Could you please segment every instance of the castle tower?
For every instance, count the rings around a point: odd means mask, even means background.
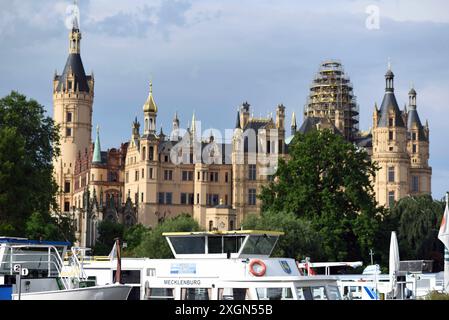
[[[373,117],[373,151],[372,160],[377,163],[380,168],[376,175],[374,182],[374,188],[377,202],[381,205],[392,206],[395,202],[409,194],[409,189],[408,179],[410,164],[410,159],[407,150],[407,127],[403,120],[403,116],[398,106],[394,92],[394,75],[390,67],[385,75],[386,83],[385,93],[380,110],[375,109]]]
[[[69,34],[69,55],[62,75],[55,74],[53,84],[53,96],[54,118],[55,124],[60,125],[60,156],[54,160],[54,176],[60,191],[57,197],[57,202],[62,212],[68,212],[73,205],[74,179],[74,166],[78,155],[88,153],[91,144],[92,124],[92,114],[94,95],[94,79],[93,75],[86,75],[80,55],[81,34],[77,18],[74,18],[71,30]]]
[[[344,136],[348,140],[354,139],[358,132],[359,113],[355,95],[353,93],[353,87],[349,78],[345,74],[342,64],[334,60],[322,62],[318,73],[310,87],[310,94],[304,112],[304,117],[322,118],[328,118]]]
[[[410,179],[409,183],[410,187],[410,194],[414,195],[423,194],[431,194],[431,168],[428,163],[429,157],[429,136],[428,125],[425,129],[420,120],[417,110],[416,98],[417,94],[414,88],[412,88],[409,93],[409,102],[407,119],[408,141],[408,152],[411,160]]]

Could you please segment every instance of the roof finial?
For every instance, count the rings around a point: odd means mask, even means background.
[[[391,59],[392,58],[388,57],[388,70],[391,71]]]
[[[153,92],[152,77],[151,75],[150,82],[150,94],[154,93]]]

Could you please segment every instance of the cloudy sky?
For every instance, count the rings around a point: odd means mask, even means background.
[[[149,80],[153,79],[154,96],[159,107],[158,122],[169,132],[174,112],[179,113],[182,124],[185,128],[194,110],[203,128],[233,128],[238,105],[247,100],[252,106],[255,116],[265,116],[281,102],[286,106],[289,120],[293,111],[302,118],[302,110],[308,94],[308,88],[323,59],[340,59],[353,83],[360,108],[361,130],[370,129],[374,102],[381,103],[384,89],[384,77],[389,57],[395,74],[396,95],[401,106],[408,101],[407,94],[412,81],[418,93],[418,109],[422,122],[428,119],[431,131],[431,164],[433,168],[433,196],[440,199],[449,187],[449,71],[449,3],[445,0],[370,0],[318,0],[301,2],[296,0],[136,0],[130,1],[108,0],[79,0],[81,29],[83,33],[82,54],[85,69],[95,73],[94,125],[101,125],[102,148],[112,148],[129,139],[131,132],[131,123],[135,116],[142,118],[142,106],[148,94]],[[67,7],[73,2],[66,0],[0,0],[0,97],[14,89],[40,101],[52,116],[52,78],[55,71],[62,72],[68,52]]]

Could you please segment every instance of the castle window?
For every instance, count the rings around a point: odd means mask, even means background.
[[[394,136],[393,131],[389,131],[389,140],[393,140],[394,138]]]
[[[164,160],[165,162],[169,162],[169,158],[168,155],[165,155]]]
[[[412,139],[413,141],[417,140],[416,136],[416,132],[413,132],[412,135]]]
[[[412,192],[419,192],[419,176],[412,176],[412,184],[411,186]]]
[[[164,170],[164,180],[169,181],[171,181],[173,178],[173,171],[171,170]]]
[[[159,192],[158,195],[158,203],[160,204],[164,204],[164,202],[165,194],[163,192]]]
[[[251,205],[256,205],[256,189],[249,189],[248,192],[248,204]]]
[[[412,146],[412,152],[415,153],[417,152],[417,146],[418,145],[414,144]]]
[[[256,165],[254,164],[250,164],[248,167],[248,175],[249,173],[248,179],[252,181],[256,180]]]
[[[141,193],[141,202],[145,201],[144,200],[144,193]]]
[[[197,194],[197,204],[201,203],[200,202],[200,196],[198,192]]]
[[[70,188],[71,190],[70,186],[70,182],[66,181],[64,185],[64,193],[70,193]]]
[[[151,179],[153,179],[153,168],[150,168],[150,172],[149,177]]]
[[[166,204],[171,205],[172,203],[172,198],[173,194],[171,193],[167,193],[165,194],[166,198],[165,201],[166,199]]]
[[[388,203],[390,208],[392,208],[394,206],[395,202],[395,193],[394,191],[390,191],[388,194]]]
[[[212,231],[213,229],[213,222],[211,219],[209,222],[209,231]]]
[[[138,181],[139,179],[139,172],[137,169],[135,172],[135,181]]]
[[[225,195],[225,205],[228,205],[228,195]]]
[[[152,161],[154,160],[154,147],[150,147],[149,150],[149,160]]]
[[[185,204],[183,205],[187,204],[187,194],[185,193],[181,193],[181,204]]]
[[[210,181],[213,182],[218,182],[218,172],[210,172]]]
[[[144,169],[142,169],[141,174],[142,172],[141,177],[143,180],[145,176],[144,173]]]
[[[182,180],[185,181],[193,181],[193,172],[191,171],[182,171]]]
[[[73,82],[72,81],[68,81],[67,84],[67,89],[70,91],[74,90],[73,89]]]
[[[282,154],[283,152],[283,142],[284,141],[280,140],[278,142],[278,154]]]
[[[389,126],[392,127],[393,127],[394,123],[394,118],[389,118]]]
[[[72,129],[70,128],[66,128],[66,137],[71,137],[72,135]]]
[[[231,219],[229,229],[230,231],[234,230],[234,221],[232,220]]]
[[[65,203],[64,201],[64,212],[69,212],[70,210],[70,202],[66,201]]]
[[[229,177],[229,175],[227,171],[225,174],[225,182],[228,183]]]
[[[128,183],[129,183],[129,172],[126,172],[125,177],[125,182]]]
[[[388,182],[395,182],[395,168],[393,167],[388,167]]]
[[[72,113],[71,112],[67,112],[67,117],[66,118],[68,123],[72,122]]]
[[[143,147],[142,150],[142,160],[145,161],[146,159],[146,147]]]

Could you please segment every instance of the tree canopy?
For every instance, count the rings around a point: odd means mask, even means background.
[[[438,238],[438,234],[444,210],[444,202],[433,200],[431,196],[426,195],[421,196],[407,197],[399,200],[391,210],[391,220],[398,232],[398,240],[401,260],[408,260],[427,259],[434,260],[434,270],[441,270],[443,266],[443,253],[444,247],[442,243]]]
[[[262,201],[262,210],[274,212],[289,212],[310,221],[315,230],[319,233],[322,241],[324,255],[329,260],[341,260],[367,258],[369,249],[374,246],[374,239],[380,223],[383,210],[377,207],[371,182],[371,178],[375,175],[377,168],[371,161],[366,151],[346,141],[339,135],[334,134],[328,130],[317,131],[305,134],[297,133],[289,147],[289,160],[280,159],[274,181],[264,188],[259,196]]]
[[[183,232],[200,231],[200,227],[196,221],[188,214],[184,214],[173,218],[167,219],[158,225],[149,232],[145,234],[140,245],[135,248],[132,255],[139,257],[147,257],[157,259],[162,259],[173,258],[173,256],[166,240],[162,235],[165,232]]]
[[[13,92],[0,100],[0,231],[2,235],[13,236],[23,236],[45,238],[53,240],[73,240],[73,233],[69,223],[62,217],[53,217],[50,212],[59,213],[55,199],[57,186],[53,178],[53,158],[59,154],[59,132],[52,119],[46,115],[44,107],[32,99],[28,100],[25,96],[17,92]],[[54,228],[50,227],[50,223]]]

